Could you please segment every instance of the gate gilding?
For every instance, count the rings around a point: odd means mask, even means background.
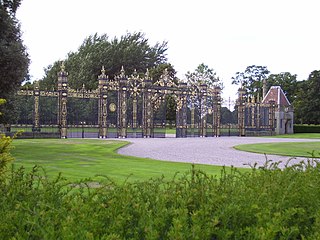
[[[221,90],[220,86],[209,87],[205,84],[192,85],[182,82],[175,83],[166,69],[159,79],[153,83],[148,70],[143,76],[139,76],[135,70],[129,78],[122,67],[119,74],[113,79],[109,79],[104,68],[101,69],[101,73],[98,77],[98,88],[94,90],[86,90],[84,85],[80,90],[71,89],[68,84],[68,75],[62,62],[60,73],[58,73],[58,83],[57,90],[47,91],[39,90],[38,82],[34,84],[34,90],[19,90],[17,95],[34,96],[34,106],[33,131],[41,132],[41,123],[39,115],[39,99],[43,97],[57,97],[57,124],[61,138],[67,138],[70,125],[68,125],[68,98],[97,99],[98,109],[97,119],[98,137],[103,138],[116,137],[120,138],[133,137],[157,137],[156,127],[166,127],[164,122],[156,121],[155,116],[165,102],[167,96],[171,96],[176,105],[176,137],[199,137],[220,136],[221,104]],[[236,106],[238,111],[238,136],[245,136],[255,132],[267,132],[271,134],[274,130],[274,104],[263,104],[253,98],[248,98],[244,89],[240,88],[238,92],[238,98]]]

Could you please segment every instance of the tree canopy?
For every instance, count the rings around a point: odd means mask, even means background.
[[[16,18],[15,14],[21,2],[20,0],[2,0],[0,3],[0,98],[6,99],[7,103],[3,105],[0,110],[4,113],[0,119],[0,123],[1,122],[9,121],[3,118],[5,115],[7,119],[11,115],[4,112],[12,111],[13,105],[13,99],[12,95],[21,85],[24,80],[27,76],[29,61],[28,55],[26,51],[26,47],[24,46],[21,38],[21,34],[19,22]]]
[[[203,63],[202,63],[194,70],[196,71],[192,72],[188,71],[186,75],[187,83],[191,84],[192,85],[206,84],[210,87],[212,87],[216,85],[221,85],[221,83],[214,69],[208,67],[208,65],[206,65]]]
[[[250,95],[257,96],[262,96],[262,92],[263,80],[265,80],[270,72],[267,68],[266,66],[261,66],[251,65],[246,68],[244,72],[237,72],[233,78],[232,84],[240,85],[246,89],[247,89],[247,93]]]
[[[4,0],[0,2],[0,69],[0,97],[5,98],[19,87],[23,81],[27,74],[29,61],[25,46],[24,46],[22,41],[19,23],[15,16],[16,11],[20,4],[20,1],[16,0]]]
[[[296,118],[300,123],[316,124],[320,124],[320,70],[314,71],[309,75],[308,80],[299,82],[297,87],[296,98],[294,102]]]
[[[126,75],[131,75],[135,69],[140,74],[145,73],[146,69],[152,69],[158,65],[166,63],[167,59],[166,56],[167,42],[157,43],[154,45],[150,45],[149,41],[142,32],[137,32],[135,33],[128,33],[118,38],[116,37],[110,40],[106,34],[100,36],[96,34],[90,36],[85,39],[82,44],[76,52],[70,52],[65,61],[65,65],[69,75],[69,83],[72,88],[81,88],[83,84],[89,89],[93,89],[97,88],[97,77],[100,73],[101,67],[104,66],[107,74],[111,79],[120,72],[122,65],[126,71]],[[43,80],[40,84],[40,88],[51,88],[56,86],[57,76],[59,69],[60,62],[56,61],[53,65],[49,66],[45,69],[45,76]]]
[[[297,89],[297,84],[298,84],[297,80],[297,76],[296,74],[292,74],[288,72],[281,72],[283,73],[276,74],[272,74],[268,76],[267,81],[267,89],[268,89],[272,86],[280,86],[284,92],[286,96],[291,103],[295,100]]]

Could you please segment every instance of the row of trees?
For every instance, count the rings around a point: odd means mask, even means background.
[[[76,89],[80,89],[84,84],[87,89],[97,89],[97,77],[100,73],[101,67],[103,64],[110,79],[112,79],[119,74],[122,66],[124,66],[127,75],[131,75],[136,70],[138,74],[143,75],[148,68],[150,75],[154,82],[159,79],[165,69],[167,69],[171,78],[177,83],[176,71],[173,66],[167,62],[166,52],[167,48],[167,42],[157,43],[154,46],[150,45],[148,40],[142,32],[128,33],[120,38],[109,39],[107,35],[98,36],[97,34],[90,36],[84,40],[82,44],[76,52],[70,52],[64,62],[69,74],[68,79],[70,87]],[[196,68],[194,72],[187,72],[186,79],[189,84],[206,84],[211,87],[216,84],[222,84],[217,76],[216,72],[203,63]],[[61,61],[57,61],[45,69],[45,76],[40,82],[40,89],[51,89],[57,87],[57,73],[60,69]]]
[[[77,51],[69,53],[65,61],[66,68],[68,69],[70,86],[77,89],[81,88],[83,84],[89,89],[97,89],[97,77],[100,73],[100,67],[104,65],[110,78],[114,78],[119,72],[123,65],[128,76],[136,69],[139,75],[145,74],[146,69],[149,69],[151,77],[155,82],[159,78],[165,68],[167,68],[173,80],[177,82],[176,72],[173,65],[169,64],[166,56],[167,46],[167,42],[156,43],[155,45],[151,45],[143,33],[138,32],[136,33],[129,33],[119,38],[110,39],[106,34],[100,36],[96,34],[85,39]],[[297,75],[289,72],[283,72],[278,74],[270,73],[266,66],[259,66],[253,65],[248,67],[242,72],[237,72],[232,80],[233,84],[240,85],[246,88],[249,95],[258,96],[262,97],[262,91],[263,81],[266,80],[268,90],[272,86],[281,86],[285,93],[288,99],[293,105],[295,109],[295,122],[302,123],[319,123],[319,118],[320,112],[316,109],[320,109],[319,86],[316,86],[320,80],[318,71],[312,72],[307,80],[301,81],[297,81]],[[202,62],[194,71],[185,73],[186,81],[190,84],[200,84],[205,83],[211,87],[215,85],[223,86],[222,82],[217,75],[216,71]],[[56,75],[60,68],[60,61],[57,61],[45,69],[45,75],[40,84],[41,89],[51,89],[57,86],[57,79]],[[167,119],[171,121],[175,121],[175,115],[174,111],[175,107],[174,101],[169,96],[167,110]],[[222,122],[228,122],[230,117],[231,122],[236,121],[234,117],[235,113],[231,113],[227,108],[222,108]]]
[[[81,88],[83,84],[89,89],[97,89],[97,76],[100,74],[101,66],[105,67],[108,77],[113,79],[115,75],[119,74],[122,66],[124,66],[127,75],[131,74],[136,70],[140,74],[144,74],[146,69],[150,69],[154,78],[159,73],[161,69],[167,68],[173,77],[175,74],[175,70],[167,61],[166,53],[167,47],[167,42],[156,43],[155,45],[150,45],[149,41],[142,32],[129,33],[119,38],[110,39],[106,34],[100,36],[97,34],[87,37],[77,51],[68,53],[64,63],[69,74],[68,78],[70,87],[77,89]],[[57,86],[57,73],[60,69],[61,62],[57,61],[45,69],[45,76],[40,83],[40,88],[53,88]]]

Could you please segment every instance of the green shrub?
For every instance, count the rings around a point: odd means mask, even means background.
[[[12,142],[12,138],[10,137],[5,136],[4,134],[0,134],[0,178],[4,176],[5,173],[10,162],[13,161],[13,157],[11,155],[10,151],[12,148],[11,144]]]
[[[294,128],[294,133],[320,133],[320,125],[296,125],[295,123]]]
[[[228,172],[224,169],[219,177],[210,176],[194,168],[183,176],[169,181],[163,178],[150,180],[143,182],[116,184],[112,182],[101,184],[94,188],[88,179],[78,183],[70,183],[60,175],[54,180],[49,180],[44,170],[35,166],[31,172],[26,172],[23,168],[12,169],[6,180],[1,182],[0,197],[0,239],[146,239],[320,239],[320,165],[315,160],[282,169],[278,168],[276,164],[269,164],[260,169],[254,168],[249,172],[241,173],[234,169]]]

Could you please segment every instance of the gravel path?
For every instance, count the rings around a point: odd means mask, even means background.
[[[319,139],[291,139],[269,138],[241,137],[223,137],[213,138],[209,138],[170,138],[124,139],[132,143],[118,150],[119,154],[162,160],[180,162],[185,162],[226,166],[245,167],[249,167],[245,164],[252,164],[257,163],[259,167],[266,162],[266,158],[273,161],[283,161],[282,167],[291,157],[284,156],[268,155],[239,151],[234,149],[233,147],[240,144],[267,143],[278,142],[291,142],[314,141],[320,141]],[[306,159],[304,158],[296,158],[291,160],[291,163],[299,162]]]

